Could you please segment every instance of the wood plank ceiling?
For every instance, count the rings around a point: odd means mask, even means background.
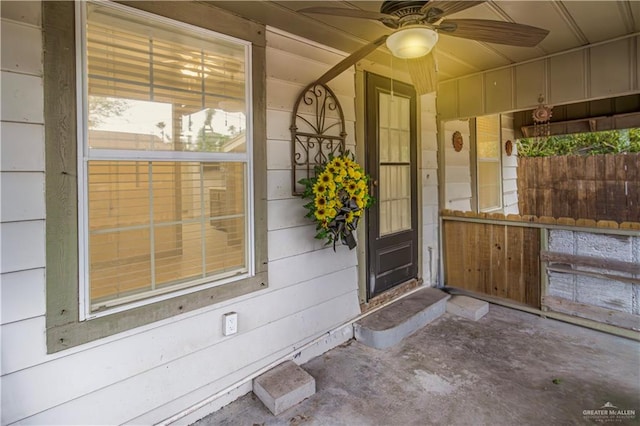
[[[541,57],[560,52],[633,34],[640,32],[640,1],[579,1],[540,0],[536,1],[489,1],[448,17],[498,20],[520,23],[548,29],[551,33],[535,48],[526,48],[479,42],[450,36],[441,36],[437,46],[436,56],[439,72],[438,77],[440,82],[478,72]],[[382,1],[335,1],[213,1],[209,3],[255,21],[278,28],[349,53],[384,34],[389,34],[390,30],[379,22],[338,16],[300,14],[296,10],[316,6],[327,6],[374,11],[379,11]],[[371,61],[388,64],[390,60],[387,49],[383,45],[366,58]]]

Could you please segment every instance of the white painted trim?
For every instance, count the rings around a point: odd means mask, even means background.
[[[85,125],[88,121],[87,105],[88,93],[88,80],[85,76],[87,68],[86,55],[86,24],[87,19],[85,3],[76,1],[75,5],[76,67],[76,100],[77,110],[76,141],[77,163],[78,231],[78,263],[79,321],[87,320],[87,314],[90,310],[90,296],[86,285],[89,281],[88,254],[88,205],[87,188],[88,180],[87,167],[85,162],[86,154],[86,138]]]

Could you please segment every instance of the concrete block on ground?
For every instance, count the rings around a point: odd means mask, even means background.
[[[403,339],[438,318],[445,313],[447,300],[450,296],[443,291],[433,288],[425,288],[411,295],[396,301],[359,321],[354,324],[354,333],[356,340],[368,346],[380,349],[388,348],[398,343]]]
[[[253,383],[253,392],[274,415],[277,415],[296,405],[305,399],[315,394],[316,390],[315,379],[293,361],[286,361],[256,378]]]
[[[478,320],[488,313],[489,309],[489,305],[487,302],[461,295],[455,295],[447,303],[446,309],[448,313],[455,315],[475,321]]]

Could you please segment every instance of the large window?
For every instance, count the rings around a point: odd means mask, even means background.
[[[47,155],[47,321],[48,351],[55,351],[267,287],[264,136],[264,27],[227,14],[204,3],[185,3],[180,12],[181,22],[169,19],[176,11],[174,4],[145,2],[133,8],[107,2],[45,2],[43,7],[45,86],[45,131]],[[220,19],[228,35],[215,32]],[[77,164],[77,175],[69,165]]]
[[[478,201],[478,208],[480,212],[486,212],[502,209],[502,176],[500,130],[500,115],[480,116],[476,120],[477,187]]]
[[[251,162],[246,102],[250,94],[246,70],[250,47],[248,43],[114,7],[103,3],[87,3],[82,35],[84,86],[83,95],[85,130],[79,164],[80,192],[85,202],[79,206],[85,224],[80,230],[84,274],[87,315],[131,302],[194,286],[225,281],[250,274],[251,243],[250,206],[252,187],[249,173]]]

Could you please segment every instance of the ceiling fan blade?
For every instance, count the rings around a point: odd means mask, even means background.
[[[444,1],[433,0],[425,4],[421,9],[421,13],[424,13],[429,23],[432,23],[444,17],[467,9],[485,2],[487,0],[475,1],[450,1],[442,0]]]
[[[348,17],[355,18],[367,19],[385,21],[391,21],[395,22],[399,19],[392,15],[357,9],[326,7],[311,7],[298,10],[301,13],[313,13]]]
[[[549,32],[548,30],[522,24],[501,21],[470,19],[452,19],[443,21],[438,29],[441,34],[464,38],[472,39],[477,41],[517,46],[526,47],[534,47],[544,39]]]
[[[435,58],[432,50],[430,54],[417,58],[411,59],[407,59],[408,70],[414,87],[418,95],[422,95],[436,91],[437,85],[437,78]]]
[[[320,84],[324,84],[330,81],[376,49],[385,42],[388,36],[385,35],[359,49],[341,61],[316,80],[316,83]]]

